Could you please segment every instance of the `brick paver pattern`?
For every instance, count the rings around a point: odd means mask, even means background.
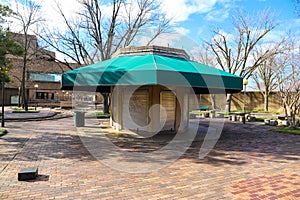
[[[103,164],[100,159],[93,157],[85,147],[78,135],[78,131],[74,127],[72,118],[34,122],[6,122],[8,134],[0,137],[0,199],[254,199],[300,199],[300,136],[273,132],[269,131],[270,127],[249,123],[245,125],[231,122],[226,123],[222,135],[214,149],[203,159],[198,158],[201,141],[195,141],[183,156],[165,168],[148,173],[138,174],[115,170]],[[159,145],[164,145],[163,142],[148,144],[140,141],[136,144],[121,137],[112,138],[119,146],[130,149],[149,148],[153,150]],[[36,180],[28,181],[17,181],[17,173],[21,168],[33,166],[39,167],[39,175]],[[207,121],[203,120],[203,127],[207,126]]]

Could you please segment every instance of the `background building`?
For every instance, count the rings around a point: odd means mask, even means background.
[[[60,84],[61,74],[66,71],[71,70],[65,64],[57,62],[52,58],[55,58],[55,53],[44,49],[39,47],[36,35],[28,35],[29,42],[28,57],[27,61],[26,74],[26,89],[27,99],[30,107],[34,104],[38,103],[39,106],[59,106],[61,100],[70,100],[72,95],[72,91],[65,92],[60,89]],[[22,77],[23,57],[17,56],[13,56],[9,55],[9,57],[12,61],[12,66],[10,70],[9,75],[11,79],[11,83],[5,85],[5,98],[4,105],[18,105],[21,82]],[[15,33],[13,36],[14,40],[23,46],[25,38],[24,35]],[[80,67],[73,64],[73,68]]]

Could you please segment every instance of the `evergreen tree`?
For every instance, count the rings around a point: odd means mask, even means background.
[[[3,28],[2,24],[6,22],[5,17],[7,17],[14,14],[12,10],[8,7],[0,4],[0,83],[2,90],[2,109],[1,126],[4,127],[4,85],[10,81],[8,74],[10,68],[12,64],[12,62],[8,57],[8,55],[21,55],[23,54],[23,50],[22,46],[17,43],[13,40],[11,38],[12,33],[8,31],[9,30]]]

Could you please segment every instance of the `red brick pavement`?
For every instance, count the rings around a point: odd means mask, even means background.
[[[300,199],[300,136],[276,133],[267,130],[267,127],[250,124],[245,125],[234,123],[227,123],[221,137],[214,149],[205,159],[198,159],[198,153],[202,142],[195,141],[186,153],[175,162],[164,168],[148,173],[138,174],[115,170],[105,165],[99,160],[95,159],[83,145],[73,124],[72,118],[52,121],[30,122],[10,122],[6,124],[9,130],[8,134],[0,138],[0,199],[296,199]],[[38,166],[39,170],[39,177],[33,181],[21,182],[17,181],[17,173],[22,167]],[[139,148],[139,146],[120,137],[119,144],[123,143],[126,148]],[[156,149],[156,143],[149,147]],[[139,141],[138,145],[144,145]]]

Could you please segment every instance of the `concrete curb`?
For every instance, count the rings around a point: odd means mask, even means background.
[[[53,114],[45,116],[38,117],[22,118],[11,118],[5,119],[5,122],[20,122],[33,121],[37,121],[52,120],[65,118],[72,117],[72,115],[63,115],[59,113],[53,113]]]

